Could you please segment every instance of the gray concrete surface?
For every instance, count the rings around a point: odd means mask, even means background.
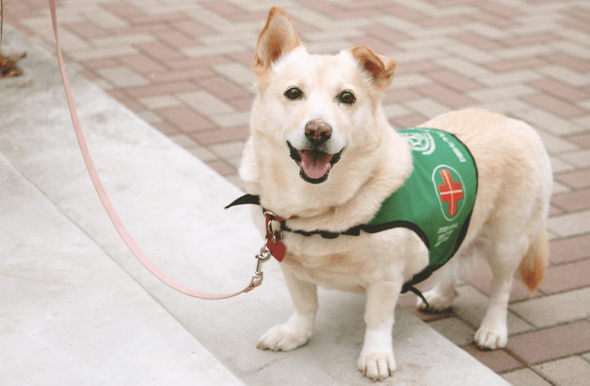
[[[373,383],[356,371],[356,362],[363,340],[363,297],[333,291],[321,291],[316,332],[307,345],[291,353],[263,352],[254,348],[258,336],[290,315],[292,306],[276,261],[265,265],[265,285],[250,293],[225,301],[206,301],[189,298],[165,286],[144,269],[125,247],[107,218],[87,175],[74,136],[55,59],[5,26],[5,47],[27,51],[29,57],[21,62],[33,81],[27,87],[4,87],[0,84],[0,349],[0,378],[5,385],[121,385],[168,384],[219,385],[244,383],[251,385],[332,385]],[[79,115],[101,178],[124,223],[141,247],[169,276],[200,291],[229,292],[242,288],[250,280],[261,241],[250,220],[248,207],[223,211],[223,207],[242,192],[74,72],[69,71]],[[394,349],[398,366],[395,376],[384,383],[394,385],[508,385],[504,380],[403,309],[398,309],[394,335]]]

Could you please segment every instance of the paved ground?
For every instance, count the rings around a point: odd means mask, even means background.
[[[527,120],[537,128],[551,155],[556,181],[550,216],[551,266],[539,291],[530,298],[520,284],[514,287],[510,310],[510,342],[505,350],[484,353],[474,348],[472,338],[489,291],[487,266],[482,265],[472,279],[462,287],[453,312],[436,316],[422,316],[428,323],[515,385],[584,385],[590,376],[590,3],[585,0],[417,0],[397,1],[275,0],[230,0],[226,1],[170,0],[113,1],[105,0],[62,0],[58,11],[64,48],[68,62],[123,104],[239,186],[236,170],[248,131],[249,109],[254,96],[249,68],[256,40],[271,5],[282,5],[293,18],[303,41],[312,52],[332,52],[357,44],[366,44],[399,62],[395,82],[384,98],[387,113],[394,127],[408,127],[446,111],[475,105]],[[29,36],[35,43],[54,49],[46,0],[4,0],[5,22]],[[409,307],[414,299],[407,297],[402,302]]]

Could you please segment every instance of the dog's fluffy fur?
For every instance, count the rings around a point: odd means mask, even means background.
[[[278,8],[272,8],[259,40],[253,65],[259,94],[253,106],[250,137],[245,148],[240,172],[249,193],[259,195],[263,207],[285,218],[298,217],[287,221],[289,228],[306,231],[321,230],[340,232],[369,221],[378,210],[383,200],[400,187],[412,172],[412,157],[408,140],[390,127],[381,107],[382,94],[392,83],[396,65],[393,60],[376,54],[368,47],[358,46],[333,56],[311,55],[303,48],[288,14]],[[508,336],[506,324],[507,305],[514,275],[518,273],[529,289],[534,292],[543,278],[548,258],[547,236],[545,226],[552,187],[551,166],[539,136],[525,123],[483,110],[471,109],[441,115],[421,125],[450,131],[468,146],[478,166],[479,186],[470,226],[462,246],[453,259],[429,279],[430,289],[423,293],[433,311],[448,309],[455,295],[455,282],[461,265],[472,255],[486,258],[493,271],[492,291],[487,311],[475,338],[477,345],[485,350],[506,346]],[[402,285],[428,265],[428,251],[418,236],[407,228],[394,228],[380,233],[324,239],[320,235],[308,236],[284,232],[287,253],[281,265],[295,308],[294,313],[286,323],[272,328],[259,339],[258,348],[288,351],[305,344],[312,333],[317,307],[317,285],[366,294],[366,334],[358,365],[363,374],[375,380],[386,378],[395,370],[391,331],[394,321],[394,310]],[[313,120],[330,126],[329,139],[319,144],[311,140],[307,129]],[[255,211],[256,220],[263,224],[259,209]],[[426,308],[420,300],[417,307]]]

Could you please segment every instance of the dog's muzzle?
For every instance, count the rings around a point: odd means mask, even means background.
[[[338,153],[329,153],[329,141],[332,136],[332,127],[325,121],[321,119],[316,119],[307,123],[305,127],[305,144],[303,150],[296,149],[289,141],[287,141],[290,151],[290,156],[300,166],[300,175],[307,183],[318,184],[327,180],[330,171],[333,165],[339,161],[342,151],[341,149]]]
[[[287,141],[287,145],[289,146],[291,158],[297,163],[300,168],[300,177],[308,183],[317,184],[321,183],[327,180],[330,171],[333,165],[339,161],[343,150],[334,154],[330,154],[321,150],[312,148],[310,149],[299,150],[294,148],[291,143]]]

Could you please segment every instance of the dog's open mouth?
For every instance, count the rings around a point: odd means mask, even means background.
[[[309,183],[318,184],[327,180],[330,171],[333,165],[339,161],[342,151],[334,154],[327,153],[318,149],[309,149],[299,150],[294,148],[291,143],[287,142],[290,150],[290,157],[300,166],[300,175],[302,179]]]

